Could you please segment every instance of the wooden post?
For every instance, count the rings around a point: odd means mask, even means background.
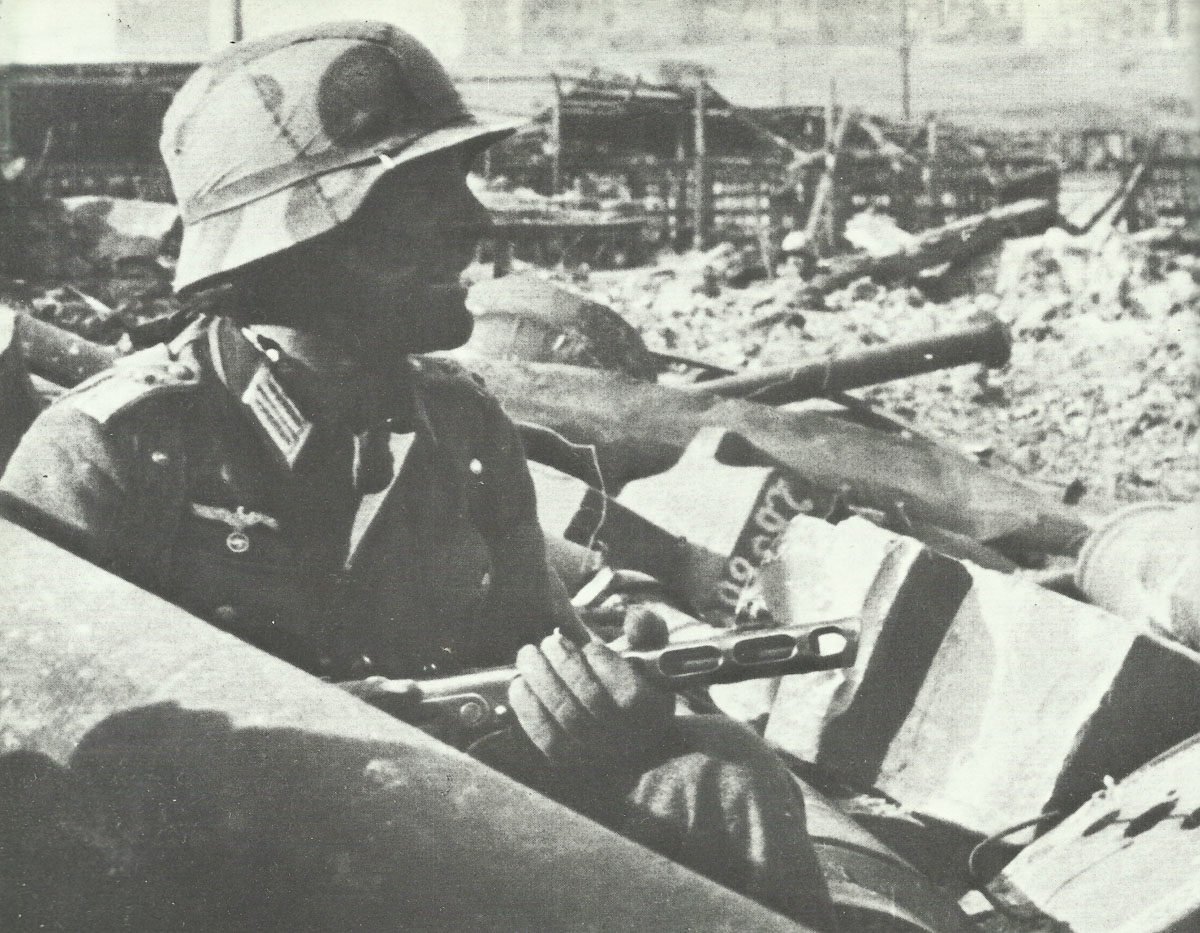
[[[776,54],[779,77],[779,106],[787,106],[789,102],[788,83],[789,64],[786,51],[785,42],[783,14],[783,6],[784,0],[775,0],[772,12],[772,25],[776,38]]]
[[[835,113],[836,105],[831,93],[830,107],[831,117],[837,123],[830,123],[826,143],[827,150],[824,169],[813,194],[804,230],[804,237],[808,252],[815,258],[829,253],[836,241],[838,222],[837,216],[836,189],[839,156],[845,134],[854,114],[848,113],[838,118]]]
[[[551,175],[551,196],[560,193],[562,182],[562,96],[560,81],[558,75],[551,75],[554,87],[554,96],[551,114],[551,140],[552,152]]]
[[[911,50],[911,38],[909,24],[908,0],[900,0],[900,49],[902,113],[906,121],[911,119],[911,85],[910,72]]]
[[[931,113],[927,116],[926,125],[926,163],[923,171],[926,193],[929,203],[931,224],[935,226],[940,225],[944,222],[939,199],[940,195],[938,184],[938,121],[935,114]]]
[[[493,238],[493,278],[497,279],[507,275],[512,271],[513,249],[513,243],[510,237],[506,232],[496,229]]]
[[[12,72],[7,68],[0,66],[0,160],[6,161],[17,155],[12,131],[11,114]]]
[[[706,112],[706,82],[698,73],[696,81],[694,114],[693,118],[694,130],[694,230],[693,244],[696,249],[703,249],[707,247],[709,238],[711,218],[711,184],[707,157],[705,120]]]
[[[829,93],[826,116],[826,122],[825,145],[827,149],[832,146],[836,131],[840,121],[840,108],[838,102],[838,89],[836,77],[831,77],[829,84]]]
[[[676,142],[675,165],[672,174],[672,182],[675,194],[673,244],[676,249],[682,249],[684,245],[683,234],[687,219],[689,195],[687,180],[686,155],[687,124],[682,114],[679,119]]]

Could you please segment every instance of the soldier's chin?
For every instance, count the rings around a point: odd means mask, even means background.
[[[427,286],[424,307],[418,311],[411,340],[413,352],[425,352],[454,349],[466,343],[473,332],[474,319],[466,306],[467,289],[456,282]]]

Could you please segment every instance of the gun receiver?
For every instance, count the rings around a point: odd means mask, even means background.
[[[622,656],[635,660],[646,674],[672,690],[849,667],[854,662],[858,641],[858,623],[855,618],[768,629],[724,631],[710,638],[686,641],[651,651],[624,651]],[[507,696],[508,687],[517,675],[514,668],[505,667],[418,682],[421,696],[414,716],[403,717],[449,743],[460,747],[507,724],[511,719]]]

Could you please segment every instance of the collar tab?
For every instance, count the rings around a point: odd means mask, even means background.
[[[294,470],[313,433],[314,422],[306,416],[272,371],[269,355],[226,319],[216,318],[209,329],[209,349],[214,368],[221,382],[246,410],[257,433],[265,442],[274,459],[289,472]]]

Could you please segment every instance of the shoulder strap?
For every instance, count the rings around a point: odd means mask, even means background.
[[[108,369],[87,380],[58,398],[54,404],[72,406],[101,424],[108,424],[121,415],[150,400],[167,395],[189,392],[199,385],[199,375],[194,365],[172,358],[169,346],[159,345],[122,359]]]

